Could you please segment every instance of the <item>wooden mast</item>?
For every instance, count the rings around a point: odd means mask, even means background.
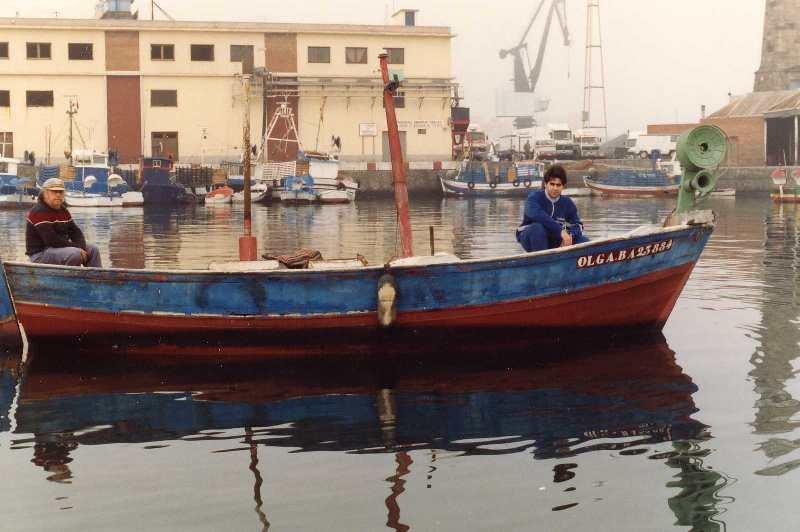
[[[388,54],[382,53],[379,57],[384,88],[383,94],[392,167],[395,200],[400,229],[400,233],[402,252],[402,257],[408,257],[413,256],[413,245],[409,214],[408,194],[406,185],[405,164],[403,158],[399,133],[393,98],[399,83],[397,79],[390,81],[388,71]]]

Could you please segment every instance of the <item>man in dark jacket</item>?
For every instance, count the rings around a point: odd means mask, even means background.
[[[526,252],[538,251],[588,242],[587,238],[583,236],[583,225],[578,214],[577,208],[571,198],[562,195],[563,189],[567,183],[567,175],[563,167],[559,165],[553,165],[546,172],[544,178],[544,189],[530,193],[527,199],[522,223],[516,233],[517,240],[522,245]]]
[[[39,263],[77,266],[102,267],[99,251],[97,247],[86,243],[83,233],[73,220],[70,213],[64,205],[64,182],[58,178],[51,178],[44,182],[37,204],[27,213],[26,236],[26,253],[32,262]]]

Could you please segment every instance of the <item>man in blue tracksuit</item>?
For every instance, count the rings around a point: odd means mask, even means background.
[[[517,240],[522,245],[526,252],[538,251],[588,242],[587,238],[583,236],[583,225],[578,214],[577,208],[571,198],[562,195],[563,189],[567,183],[567,175],[563,167],[559,165],[553,165],[544,174],[544,189],[531,192],[527,199],[522,223],[516,233]]]

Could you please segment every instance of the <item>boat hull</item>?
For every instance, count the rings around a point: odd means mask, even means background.
[[[224,345],[255,346],[278,353],[351,347],[355,344],[379,341],[413,342],[436,337],[445,340],[478,338],[489,331],[503,331],[531,338],[616,333],[629,330],[658,330],[666,321],[711,232],[711,225],[702,225],[530,254],[495,259],[462,261],[441,264],[371,267],[337,270],[280,270],[232,274],[211,271],[161,272],[138,270],[110,270],[11,263],[4,264],[18,317],[30,341],[76,341],[83,344]],[[379,279],[388,272],[398,286],[397,319],[389,331],[378,326],[376,293]]]
[[[527,197],[530,192],[541,187],[541,181],[537,180],[532,180],[516,181],[516,185],[513,183],[498,183],[494,184],[484,183],[473,183],[440,177],[440,181],[443,192],[446,196],[457,197]]]
[[[657,186],[620,186],[605,184],[584,176],[584,184],[590,189],[600,194],[605,195],[650,197],[673,196],[679,192],[679,185]]]
[[[38,198],[34,195],[26,194],[0,194],[0,208],[29,208],[36,204]]]

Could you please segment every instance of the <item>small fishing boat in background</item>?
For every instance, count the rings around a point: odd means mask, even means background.
[[[319,198],[318,194],[314,189],[314,179],[309,175],[301,176],[289,176],[284,179],[284,188],[278,192],[280,201],[289,204],[309,204],[317,202]]]
[[[36,203],[38,192],[35,181],[33,177],[19,175],[21,161],[10,158],[0,158],[0,207],[5,208],[28,208]]]
[[[173,166],[173,161],[165,157],[154,157],[152,158],[142,158],[140,163],[141,178],[142,182],[141,191],[145,205],[161,204],[166,205],[174,205],[190,203],[196,203],[197,197],[187,192],[186,188],[174,182],[171,173]]]
[[[272,188],[263,182],[258,182],[251,186],[251,203],[262,203],[272,201]],[[242,203],[245,201],[243,189],[233,193],[232,200],[235,203]],[[228,182],[231,186],[231,177]],[[232,183],[236,183],[235,179]],[[232,176],[235,177],[242,177],[240,176]]]
[[[781,167],[773,170],[771,174],[771,178],[776,189],[771,193],[771,199],[777,203],[800,203],[800,167]],[[788,185],[790,176],[794,182],[794,186]]]
[[[232,202],[234,193],[233,188],[224,185],[213,189],[205,195],[205,205],[215,205],[228,204]]]
[[[648,171],[638,169],[616,168],[610,168],[606,176],[594,175],[588,175],[583,178],[586,187],[600,194],[611,195],[650,197],[677,195],[680,187],[680,176],[671,175],[659,167]]]
[[[508,162],[470,161],[463,161],[458,171],[454,174],[438,176],[444,196],[459,197],[490,197],[511,196],[526,197],[532,191],[541,187],[541,182],[544,172],[544,164],[538,163],[522,164],[518,165]]]

